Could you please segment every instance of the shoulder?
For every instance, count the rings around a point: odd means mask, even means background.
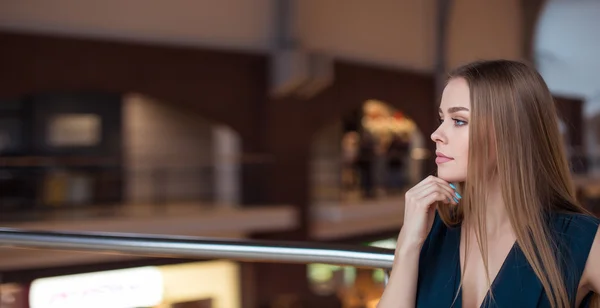
[[[558,244],[569,250],[574,257],[587,259],[589,253],[600,223],[600,219],[591,215],[580,213],[553,213],[551,221],[551,230],[554,234]]]
[[[594,216],[582,213],[553,213],[552,216],[552,223],[553,229],[562,233],[571,234],[575,234],[580,235],[583,233],[595,232],[600,224],[600,219]]]
[[[597,223],[596,226],[593,238],[591,245],[585,265],[583,273],[581,277],[581,285],[588,290],[592,291],[595,293],[600,294],[600,234]]]
[[[553,214],[552,225],[552,230],[554,231],[560,255],[564,258],[568,258],[567,263],[568,269],[574,277],[580,277],[582,285],[588,285],[592,283],[594,279],[599,281],[594,282],[598,285],[592,290],[600,291],[600,279],[597,278],[591,279],[591,277],[600,277],[600,238],[598,235],[598,231],[600,224],[600,219],[591,215],[578,213],[561,213],[559,214]]]

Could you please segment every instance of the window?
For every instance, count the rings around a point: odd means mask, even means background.
[[[101,141],[101,118],[95,114],[60,114],[49,118],[48,122],[46,143],[49,145],[55,147],[86,147],[98,145]]]

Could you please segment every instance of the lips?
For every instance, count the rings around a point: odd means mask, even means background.
[[[440,152],[436,151],[436,158],[435,160],[436,164],[441,164],[454,160],[453,158],[447,156]]]

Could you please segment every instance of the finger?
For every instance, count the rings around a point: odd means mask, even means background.
[[[420,186],[416,188],[413,195],[416,200],[421,199],[439,188],[438,184],[435,182],[427,182],[429,183],[425,183]]]
[[[452,203],[457,204],[462,197],[456,191],[453,186],[449,183],[441,179],[434,176],[429,176],[416,185],[408,191],[407,191],[405,195],[408,201],[409,199],[415,200],[419,199],[423,197],[423,191],[424,191],[433,185],[438,185],[439,188],[447,191],[450,195],[448,198],[447,203]]]
[[[451,189],[455,190],[455,187],[450,183],[437,177],[433,176],[429,176],[423,180],[413,188],[416,188],[421,186],[425,186],[430,183],[438,183],[443,186],[445,187],[449,187]]]
[[[437,192],[443,193],[447,198],[439,201],[443,201],[446,203],[457,203],[457,199],[456,199],[454,190],[441,184],[433,182],[435,183],[430,183],[419,191],[415,193],[414,198],[415,201],[418,201],[428,196]]]
[[[435,183],[440,186],[439,187],[445,191],[449,192],[451,196],[450,195],[450,200],[454,201],[453,202],[453,203],[458,204],[459,201],[462,197],[455,189],[448,184],[444,183]]]
[[[435,182],[445,186],[450,187],[450,188],[454,189],[457,187],[453,187],[453,185],[449,182],[442,179],[438,177],[433,176],[429,176],[428,179],[428,181],[433,182]]]
[[[451,200],[455,198],[459,197],[454,189],[452,189],[449,185],[443,184],[441,184],[437,182],[432,182],[428,184],[425,184],[425,186],[421,187],[417,190],[416,190],[414,194],[416,199],[420,199],[424,197],[428,192],[431,192],[432,187],[435,188],[439,189],[448,193]]]
[[[461,198],[460,196],[454,188],[448,183],[444,181],[445,182],[439,183],[441,182],[435,182],[436,186],[437,184],[439,188],[449,193],[453,198],[450,199],[458,198],[456,199],[457,203],[459,198]]]
[[[432,205],[435,201],[447,202],[447,198],[448,198],[446,194],[440,191],[436,191],[430,194],[429,194],[420,200],[419,201],[420,205],[428,207]]]
[[[456,186],[444,180],[434,176],[430,176],[428,180],[428,181],[438,183],[444,188],[447,189],[452,189],[453,199],[455,198],[457,203],[462,197],[457,191]]]

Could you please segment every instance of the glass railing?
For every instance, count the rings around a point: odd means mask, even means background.
[[[212,307],[229,308],[242,307],[242,293],[252,292],[241,286],[244,264],[271,263],[307,264],[306,277],[314,297],[320,300],[316,306],[310,304],[298,305],[299,301],[310,302],[307,298],[293,298],[293,294],[279,297],[268,307],[374,307],[387,281],[387,274],[392,265],[394,257],[394,250],[368,246],[313,243],[248,240],[227,240],[210,238],[137,234],[85,232],[50,232],[0,228],[0,246],[3,250],[19,248],[42,257],[51,251],[118,255],[179,260],[186,259],[184,263],[156,266],[123,267],[106,271],[85,271],[72,274],[47,275],[35,278],[24,286],[28,300],[30,308],[55,307],[84,307],[102,305],[106,307],[176,307]],[[17,292],[18,286],[7,275],[3,277],[11,282],[0,285],[0,290],[4,295]],[[191,303],[192,298],[196,304],[165,305],[166,302],[187,301]],[[325,303],[328,299],[341,305]],[[19,297],[13,293],[12,298]]]
[[[243,203],[244,193],[241,186],[241,178],[247,172],[259,173],[269,164],[260,162],[240,163],[229,166],[223,166],[216,164],[182,166],[176,162],[162,164],[138,166],[122,166],[111,160],[88,158],[55,158],[33,157],[19,158],[3,157],[0,162],[0,221],[6,222],[21,221],[41,221],[49,219],[58,219],[123,216],[131,212],[163,212],[166,206],[172,207],[203,210],[214,206],[234,207]]]

